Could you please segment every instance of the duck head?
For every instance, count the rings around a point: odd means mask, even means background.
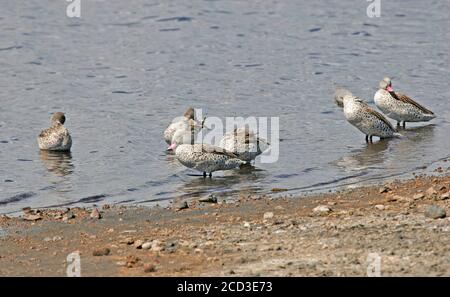
[[[389,92],[393,92],[392,83],[390,78],[389,77],[385,77],[379,84],[379,88],[385,90]]]
[[[62,112],[57,112],[52,115],[51,120],[52,125],[57,124],[61,124],[61,125],[65,123],[66,117],[65,119],[65,114]]]

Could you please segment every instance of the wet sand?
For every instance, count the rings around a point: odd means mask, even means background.
[[[236,196],[232,201],[213,203],[188,200],[189,208],[178,210],[176,201],[170,208],[119,207],[105,205],[99,208],[101,218],[90,218],[93,209],[31,210],[20,217],[0,217],[0,276],[66,276],[67,255],[78,250],[81,256],[81,276],[350,276],[366,276],[369,254],[376,253],[380,258],[382,276],[431,276],[450,275],[450,218],[433,218],[429,216],[444,216],[439,211],[450,212],[450,176],[448,172],[439,176],[422,176],[406,181],[393,181],[382,185],[363,187],[331,193],[292,198],[251,195]],[[430,204],[438,207],[431,213]]]

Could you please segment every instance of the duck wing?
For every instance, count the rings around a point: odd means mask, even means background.
[[[235,154],[224,149],[223,148],[207,144],[203,144],[202,147],[202,152],[205,153],[210,153],[214,154],[227,156],[231,158],[238,158]]]
[[[364,107],[365,111],[376,117],[383,122],[388,126],[394,131],[396,131],[396,130],[390,122],[380,113],[366,105],[364,105]]]
[[[409,97],[401,93],[395,92],[391,92],[391,95],[396,99],[405,103],[410,104],[414,106],[423,112],[427,114],[434,114],[434,113],[418,103]]]

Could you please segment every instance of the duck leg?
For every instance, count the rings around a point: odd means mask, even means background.
[[[373,143],[373,136],[371,134],[370,139],[370,143]]]
[[[406,121],[403,121],[403,127],[405,130],[406,126]]]
[[[401,122],[399,121],[397,121],[397,126],[400,126]]]
[[[205,179],[207,175],[206,172],[203,172],[203,176]]]
[[[369,141],[369,135],[366,135],[366,139],[365,137],[366,141],[367,144]]]
[[[210,172],[209,175],[210,178],[212,178],[212,172]]]

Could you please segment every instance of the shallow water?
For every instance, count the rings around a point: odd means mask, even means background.
[[[268,192],[273,188],[286,188],[290,194],[361,184],[385,178],[405,176],[449,155],[449,100],[450,4],[444,1],[382,1],[381,18],[369,18],[366,14],[366,1],[232,1],[81,1],[82,19],[65,17],[67,1],[5,1],[0,12],[0,168],[0,213],[14,212],[25,206],[38,207],[111,203],[140,204],[165,203],[175,197],[199,196],[211,192],[231,193]],[[210,116],[278,116],[280,120],[280,158],[276,164],[256,164],[255,168],[216,174],[214,178],[204,180],[180,165],[165,151],[166,145],[161,134],[169,122],[189,105],[202,109]],[[390,75],[396,89],[406,93],[437,113],[438,118],[427,124],[408,124],[405,138],[366,144],[363,135],[344,120],[342,112],[332,101],[333,83],[345,86],[371,103],[380,78]],[[60,110],[67,113],[66,125],[71,132],[74,142],[71,154],[40,154],[35,137],[48,123],[51,112]]]

